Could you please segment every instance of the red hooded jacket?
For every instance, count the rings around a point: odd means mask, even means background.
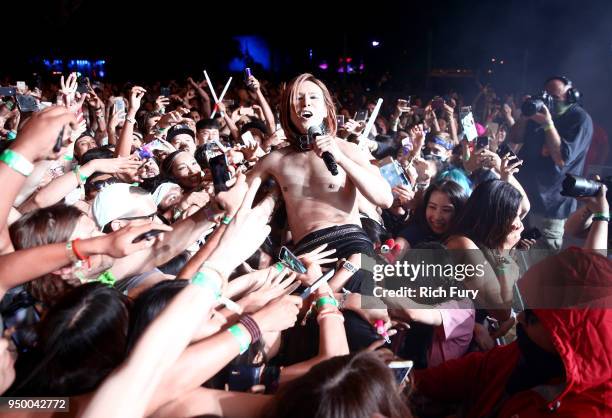
[[[612,308],[612,282],[612,262],[600,255],[572,248],[546,260],[530,269],[518,283],[528,308],[532,308],[541,323],[550,331],[554,345],[563,360],[566,372],[566,382],[560,386],[542,385],[504,398],[505,386],[519,358],[520,353],[517,343],[501,346],[484,353],[473,353],[459,359],[449,361],[437,367],[415,372],[416,385],[419,392],[436,401],[456,402],[462,404],[465,417],[529,418],[534,417],[583,417],[587,418],[612,417]],[[557,291],[561,285],[565,290],[561,301],[553,291],[554,302],[545,288],[554,287]],[[564,309],[555,309],[550,306],[560,302]],[[595,297],[589,303],[585,295]],[[568,306],[581,306],[569,310]],[[536,309],[546,305],[547,309]]]

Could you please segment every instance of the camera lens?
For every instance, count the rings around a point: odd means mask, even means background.
[[[537,98],[532,98],[528,99],[522,104],[521,109],[522,113],[527,117],[533,116],[534,115],[539,111],[541,110],[543,105],[543,101],[541,99]]]
[[[596,196],[599,191],[601,184],[598,182],[581,177],[567,174],[562,184],[562,194],[566,196],[575,197],[589,197]]]

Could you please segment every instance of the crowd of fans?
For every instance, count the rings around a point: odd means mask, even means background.
[[[20,85],[0,102],[0,182],[4,188],[0,205],[0,309],[4,338],[0,339],[0,395],[7,397],[70,397],[70,416],[184,417],[208,415],[234,417],[419,417],[610,416],[612,321],[610,309],[609,204],[604,182],[595,195],[576,198],[561,195],[565,175],[583,176],[588,153],[597,157],[591,118],[581,105],[574,86],[564,77],[551,77],[542,85],[552,99],[531,117],[522,113],[523,97],[498,97],[491,86],[484,86],[472,101],[454,92],[438,97],[401,96],[387,90],[364,92],[342,84],[328,86],[308,73],[280,85],[262,80],[249,73],[217,102],[223,86],[192,79],[147,85],[113,84],[70,75],[38,88]],[[373,276],[364,259],[387,263],[409,259],[420,250],[432,251],[438,261],[461,251],[462,262],[488,266],[481,279],[461,282],[464,289],[478,291],[476,298],[379,299],[375,308],[366,303]],[[536,248],[559,250],[521,267],[518,256]],[[397,379],[390,362],[412,360],[413,370]],[[279,255],[284,246],[294,253],[306,269],[302,270]],[[563,249],[563,239],[582,240],[580,248]],[[382,174],[382,167],[393,168],[401,182]],[[384,92],[385,102],[378,113],[376,98]],[[478,137],[469,136],[470,114]],[[31,412],[14,410],[14,416],[30,416]],[[299,297],[316,282],[311,295]],[[332,269],[327,282],[317,280]],[[339,173],[331,174],[329,158]]]

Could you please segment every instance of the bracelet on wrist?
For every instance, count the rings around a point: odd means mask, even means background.
[[[115,284],[117,280],[113,273],[109,270],[108,270],[98,276],[96,280],[111,287],[113,287]]]
[[[336,299],[330,296],[324,296],[320,298],[319,298],[316,303],[316,307],[319,311],[323,306],[328,305],[332,305],[337,308],[338,307],[338,303]]]
[[[77,245],[80,240],[80,239],[77,238],[71,242],[72,246],[72,249],[77,258],[81,261],[86,261],[89,268],[91,265],[89,256],[83,256],[83,254],[78,250]]]
[[[250,334],[244,331],[239,325],[234,325],[228,328],[228,332],[235,338],[239,345],[240,355],[247,351],[251,343],[251,339]]]
[[[68,241],[66,244],[65,248],[66,250],[66,254],[71,263],[71,264],[75,264],[79,262],[80,261],[74,250],[73,245],[73,241]]]
[[[83,185],[87,180],[90,177],[85,175],[80,171],[81,166],[79,165],[77,165],[73,170],[77,179],[77,180],[79,187],[83,186]]]
[[[240,317],[239,322],[241,324],[246,328],[249,333],[251,337],[251,344],[253,344],[260,340],[262,335],[261,330],[259,326],[253,318],[250,315],[246,314]]]
[[[31,174],[34,168],[33,163],[26,159],[24,156],[17,152],[10,149],[6,149],[0,156],[0,161],[4,162],[7,165],[13,170],[27,177]]]
[[[191,284],[204,288],[211,290],[215,299],[218,300],[221,296],[221,286],[218,280],[215,280],[212,276],[214,275],[208,274],[208,276],[205,272],[198,271],[195,276],[191,280]]]
[[[610,213],[608,212],[594,212],[593,215],[592,221],[600,221],[609,222],[610,220]]]

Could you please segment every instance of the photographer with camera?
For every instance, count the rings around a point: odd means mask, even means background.
[[[524,186],[531,203],[531,211],[526,221],[530,227],[538,227],[543,235],[537,246],[541,248],[561,249],[565,221],[576,208],[576,201],[571,198],[561,195],[562,184],[566,174],[581,175],[584,167],[587,152],[591,142],[593,127],[591,118],[580,104],[580,94],[572,85],[570,80],[562,76],[555,76],[548,79],[545,84],[545,91],[540,97],[528,97],[522,105],[522,116],[512,128],[510,135],[510,142],[522,144],[518,157],[524,161],[523,168],[517,178]]]

